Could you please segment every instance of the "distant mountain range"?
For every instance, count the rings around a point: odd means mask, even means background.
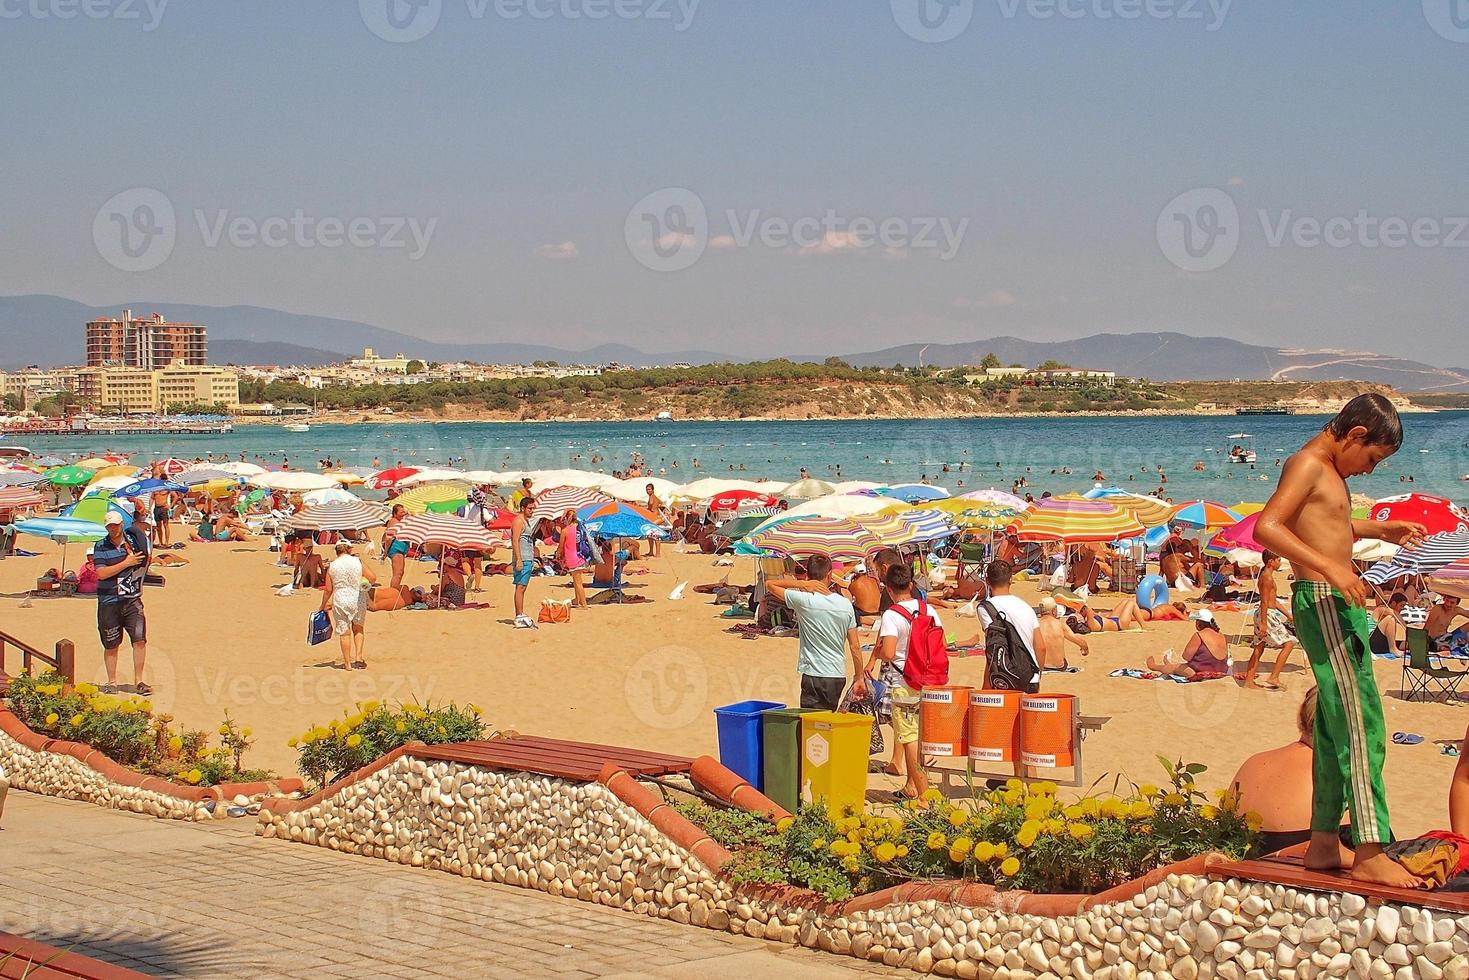
[[[324,365],[358,355],[369,346],[385,357],[401,352],[426,361],[474,361],[484,363],[528,363],[538,360],[593,364],[615,362],[641,366],[728,361],[728,354],[700,350],[648,353],[626,345],[608,344],[581,351],[524,343],[449,344],[427,341],[399,332],[360,322],[247,306],[218,307],[139,300],[95,307],[47,294],[0,297],[0,370],[33,364],[48,366],[81,363],[84,357],[84,323],[97,317],[118,316],[123,309],[132,309],[136,317],[158,312],[171,321],[201,323],[209,327],[210,360],[215,363]]]
[[[380,355],[405,354],[428,361],[475,361],[485,363],[527,363],[539,360],[591,364],[613,362],[641,366],[750,360],[714,351],[692,350],[650,353],[625,345],[604,345],[581,351],[521,343],[450,344],[427,341],[371,324],[249,306],[220,307],[139,301],[92,307],[53,295],[0,296],[0,369],[81,363],[84,322],[131,308],[137,316],[157,312],[172,320],[207,324],[213,363],[321,365],[336,362],[372,346]],[[956,344],[912,344],[840,356],[857,366],[927,365],[944,367],[979,364],[991,352],[1005,365],[1016,363],[1032,367],[1049,360],[1162,381],[1205,380],[1358,380],[1390,385],[1404,391],[1469,392],[1469,368],[1452,369],[1370,352],[1270,348],[1219,337],[1197,337],[1176,333],[1106,334],[1049,343],[1007,336]],[[827,355],[790,356],[797,361],[822,361]]]

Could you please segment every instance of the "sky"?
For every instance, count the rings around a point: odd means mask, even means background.
[[[1469,102],[1469,1],[1436,0],[1342,4],[1253,0],[536,0],[0,0],[0,174],[0,294],[52,293],[99,306],[142,297],[162,303],[247,304],[360,320],[442,342],[532,341],[575,349],[617,341],[653,352],[698,348],[745,355],[863,351],[909,342],[961,342],[999,335],[1061,340],[1099,332],[1174,330],[1272,345],[1372,350],[1424,359],[1462,341],[1469,302]]]

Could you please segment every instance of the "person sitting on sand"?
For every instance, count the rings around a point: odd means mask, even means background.
[[[1180,658],[1176,660],[1167,654],[1162,658],[1149,657],[1146,662],[1148,669],[1161,674],[1168,674],[1190,679],[1200,675],[1224,675],[1229,673],[1231,666],[1227,640],[1221,632],[1211,612],[1202,608],[1189,617],[1196,622],[1196,632],[1189,640]]]
[[[1078,548],[1075,559],[1068,566],[1068,584],[1074,590],[1086,589],[1090,594],[1097,591],[1098,583],[1103,571],[1102,553],[1099,546],[1083,546]]]
[[[1430,639],[1430,649],[1436,653],[1448,646],[1443,641],[1446,636],[1454,631],[1454,622],[1466,615],[1457,596],[1444,594],[1440,604],[1430,607],[1425,627]]]
[[[1401,618],[1401,614],[1408,602],[1407,595],[1399,590],[1391,595],[1386,606],[1377,611],[1377,622],[1369,638],[1369,648],[1372,653],[1379,655],[1389,653],[1401,655],[1406,651],[1406,628]]]
[[[1035,652],[1043,670],[1066,670],[1070,667],[1066,657],[1065,645],[1069,643],[1079,648],[1083,656],[1089,656],[1089,646],[1085,638],[1076,634],[1061,616],[1061,608],[1053,597],[1047,595],[1041,599],[1039,621],[1035,636],[1037,648]]]
[[[464,606],[467,598],[467,583],[466,576],[472,571],[463,553],[457,549],[445,548],[440,563],[441,581],[438,593],[443,605],[450,607]]]
[[[1196,584],[1204,582],[1206,578],[1206,568],[1195,549],[1195,545],[1183,536],[1183,528],[1174,525],[1169,537],[1159,549],[1160,559],[1160,575],[1171,585],[1177,583],[1180,577],[1186,575]]]
[[[1309,841],[1312,810],[1311,775],[1314,762],[1313,740],[1318,691],[1313,686],[1304,697],[1296,715],[1297,739],[1286,745],[1250,756],[1241,766],[1230,784],[1239,812],[1259,814],[1262,822],[1258,845],[1260,854],[1270,854]],[[1343,847],[1341,853],[1342,864],[1350,864],[1352,852]]]
[[[292,585],[296,588],[316,588],[323,586],[325,575],[325,566],[321,557],[317,552],[313,544],[308,541],[305,548],[297,562],[296,571]]]

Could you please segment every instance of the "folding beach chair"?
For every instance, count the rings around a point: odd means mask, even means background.
[[[1439,695],[1449,698],[1457,697],[1457,687],[1469,675],[1469,671],[1443,667],[1429,650],[1429,637],[1425,628],[1409,627],[1406,631],[1407,654],[1404,660],[1400,693],[1405,700],[1414,700],[1416,695]]]
[[[985,591],[986,546],[980,542],[962,542],[957,546],[955,580],[956,597],[963,600],[968,600]]]

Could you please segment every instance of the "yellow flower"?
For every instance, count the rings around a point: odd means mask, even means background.
[[[247,727],[241,731],[241,736],[245,738],[249,738],[253,734],[253,730],[251,728]]]
[[[849,873],[854,874],[859,871],[860,866],[855,856],[849,856],[841,862],[842,868]]]
[[[897,846],[889,842],[885,842],[876,846],[873,850],[873,856],[881,863],[887,863],[893,860],[897,855]]]
[[[891,833],[895,837],[901,835],[905,827],[904,821],[900,818],[893,817],[888,820]]]
[[[150,700],[142,700],[137,703],[138,710],[144,713],[151,712],[152,706]]]
[[[1076,823],[1071,825],[1068,829],[1070,836],[1075,840],[1079,842],[1083,842],[1092,838],[1095,833],[1093,827],[1088,824],[1082,823]]]
[[[943,800],[943,795],[937,788],[929,788],[922,793],[921,799],[930,802],[939,802]]]
[[[400,720],[395,723],[395,730],[400,733],[404,732],[406,730],[406,726],[404,722]]]
[[[999,842],[994,845],[994,859],[1003,859],[1009,855],[1008,846],[1007,842]]]
[[[1030,848],[1036,841],[1041,829],[1039,822],[1032,820],[1028,820],[1023,823],[1016,836],[1016,841],[1022,848]]]
[[[54,712],[46,715],[45,724],[50,725],[55,725],[59,720],[59,715]]]
[[[218,734],[222,736],[226,736],[230,734],[230,727],[227,723],[219,725]]]
[[[778,833],[786,833],[794,823],[794,817],[787,816],[777,821],[775,826]]]
[[[1067,820],[1080,820],[1086,815],[1084,809],[1079,805],[1073,805],[1065,808],[1063,812]]]
[[[947,838],[943,833],[935,831],[929,834],[926,845],[929,850],[944,850],[947,846]]]
[[[825,848],[827,842],[822,838],[816,838],[811,842],[810,847],[811,850],[818,851]]]
[[[1163,805],[1168,805],[1181,806],[1187,804],[1187,799],[1183,795],[1176,792],[1171,792],[1163,796],[1162,801]]]
[[[1157,786],[1150,784],[1143,784],[1137,787],[1140,795],[1146,798],[1150,798],[1158,794],[1159,790]]]
[[[1058,788],[1054,782],[1048,781],[1041,781],[1032,785],[1031,789],[1032,795],[1054,796]]]
[[[1000,874],[1006,877],[1013,877],[1020,871],[1020,862],[1016,857],[1011,857],[1004,860],[1000,866]]]
[[[74,727],[80,726],[84,719],[82,714],[74,714],[70,720],[70,724]]]
[[[1100,815],[1105,818],[1112,819],[1119,819],[1126,816],[1128,807],[1119,800],[1115,798],[1109,798],[1100,803]]]
[[[371,700],[358,706],[366,713],[370,713],[374,711],[380,706],[380,702],[376,700]],[[470,709],[474,709],[474,705],[470,705]]]
[[[1148,802],[1141,800],[1133,802],[1129,807],[1128,814],[1132,819],[1147,819],[1154,815],[1154,809]]]
[[[1065,830],[1065,822],[1059,819],[1053,818],[1044,822],[1043,828],[1046,833],[1053,835],[1058,835]]]
[[[1025,788],[1025,783],[1017,777],[1010,777],[1004,784],[1007,789],[1014,790],[1019,790],[1023,791]]]
[[[466,705],[466,709],[472,713],[478,715],[481,713],[480,707],[475,704],[471,703]]]
[[[299,744],[298,738],[293,737],[287,740],[288,747],[293,748],[297,748]]]
[[[1018,805],[1021,801],[1023,797],[1022,791],[1018,790],[1007,790],[1003,795],[1003,803],[1010,805]]]
[[[906,857],[909,853],[909,848],[905,845],[899,844],[896,849],[898,857]]]
[[[98,693],[98,689],[95,685],[88,683],[83,683],[75,686],[75,693],[83,697],[88,697]]]
[[[1200,816],[1207,821],[1213,821],[1218,817],[1219,811],[1215,806],[1209,805],[1204,805],[1200,807]]]
[[[349,748],[355,748],[361,745],[362,739],[360,735],[354,733],[346,739],[346,743]]]
[[[1096,818],[1100,813],[1101,809],[1099,801],[1093,798],[1088,798],[1081,801],[1080,806],[1085,817],[1090,818]]]
[[[198,768],[194,768],[183,774],[183,778],[188,782],[192,784],[198,784],[203,778],[203,774]]]
[[[986,863],[992,860],[995,855],[995,846],[992,842],[982,841],[975,844],[972,854],[975,860],[982,863]]]
[[[948,853],[950,860],[956,863],[961,863],[972,853],[973,843],[969,837],[961,836],[951,841]]]
[[[1257,812],[1251,811],[1246,814],[1246,823],[1251,832],[1258,833],[1263,825],[1263,818]]]
[[[182,749],[183,741],[180,736],[175,735],[170,738],[168,742],[168,747],[171,752],[178,752]]]
[[[964,826],[968,819],[967,814],[963,811],[956,808],[949,813],[948,818],[949,824],[956,829]]]

